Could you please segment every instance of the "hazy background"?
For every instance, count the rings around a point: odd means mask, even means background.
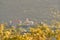
[[[0,0],[0,22],[5,21],[9,21],[10,19],[14,20],[12,19],[18,19],[25,20],[25,18],[28,18],[26,17],[33,19],[31,20],[35,20],[40,21],[45,19],[51,21],[49,20],[54,19],[49,15],[51,14],[49,9],[51,8],[55,8],[59,10],[60,10],[60,0]],[[58,20],[58,19],[57,18],[57,20]]]

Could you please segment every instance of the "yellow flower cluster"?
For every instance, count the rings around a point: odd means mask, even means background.
[[[49,26],[51,25],[42,24],[44,25],[39,24],[35,27],[31,27],[29,30],[29,32],[26,32],[22,33],[22,31],[16,31],[18,30],[13,27],[8,29],[5,29],[5,25],[4,24],[0,24],[0,40],[55,40],[53,39],[58,40],[60,40],[60,28],[59,30],[55,24],[55,27],[50,26],[52,27]],[[55,28],[55,29],[54,30],[54,28]],[[22,30],[22,29],[21,28],[21,30]]]

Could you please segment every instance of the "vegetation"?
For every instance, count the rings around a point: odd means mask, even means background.
[[[36,27],[32,27],[29,29],[29,32],[25,32],[26,30],[25,31],[22,31],[22,29],[21,30],[19,30],[13,26],[11,28],[6,29],[4,24],[0,24],[0,40],[53,40],[53,39],[60,40],[60,29],[59,29],[60,27],[58,27],[60,25],[60,23],[55,25],[52,25],[51,26],[46,24],[38,24],[38,25],[36,25]],[[55,27],[52,27],[52,26],[55,26]],[[55,29],[54,29],[55,28]],[[24,32],[24,33],[23,32]]]

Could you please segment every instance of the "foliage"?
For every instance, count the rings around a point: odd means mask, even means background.
[[[31,27],[29,30],[29,32],[21,31],[24,29],[19,28],[15,28],[13,25],[12,27],[7,29],[7,27],[5,30],[5,25],[4,24],[0,24],[0,40],[52,40],[53,36],[56,40],[60,40],[60,30],[58,28],[60,27],[56,27],[59,25],[56,26],[55,24],[55,28],[57,29],[53,30],[52,27],[52,26],[46,24],[40,25],[42,24],[39,24],[35,27]],[[53,26],[53,28],[54,28],[54,27]],[[20,30],[19,31],[19,29],[20,29]]]

